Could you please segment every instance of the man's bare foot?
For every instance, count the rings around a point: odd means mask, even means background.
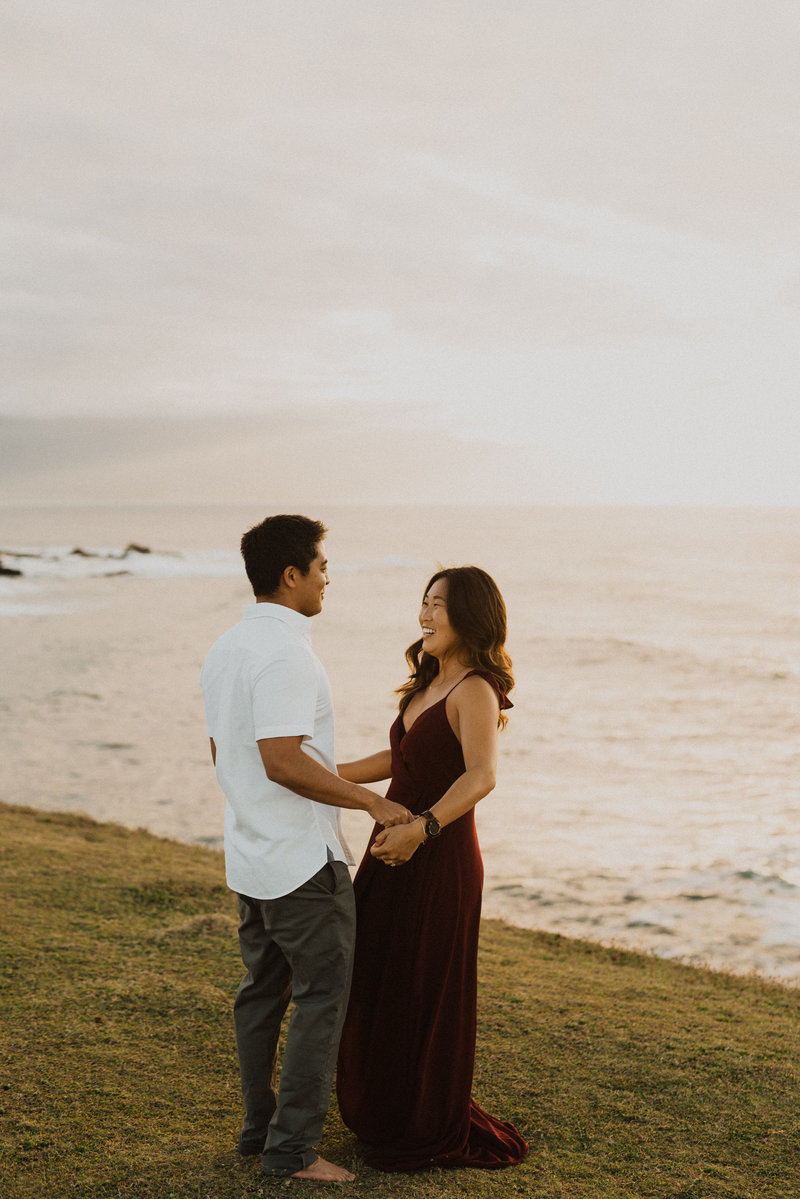
[[[318,1157],[311,1165],[291,1175],[292,1178],[310,1180],[321,1182],[347,1182],[355,1180],[355,1175],[343,1168]]]

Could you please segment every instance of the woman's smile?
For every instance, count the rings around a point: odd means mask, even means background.
[[[448,615],[447,604],[447,581],[443,577],[433,584],[423,598],[418,620],[425,650],[442,661],[460,647],[461,639],[453,628]]]

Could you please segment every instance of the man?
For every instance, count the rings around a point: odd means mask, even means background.
[[[355,920],[352,886],[339,827],[339,808],[363,809],[384,827],[410,820],[408,810],[361,786],[336,775],[332,703],[328,679],[310,644],[311,618],[321,611],[328,578],[323,525],[305,516],[270,516],[245,534],[240,545],[256,603],[244,606],[243,619],[211,647],[200,674],[213,762],[227,800],[224,837],[227,883],[239,896],[241,954],[247,972],[236,994],[234,1015],[245,1115],[239,1146],[241,1154],[260,1154],[264,1173],[327,1182],[353,1181],[353,1174],[320,1158],[313,1150],[322,1133],[350,986]],[[295,1006],[286,1041],[279,1092],[275,1087],[277,1050],[281,1021],[291,997]]]

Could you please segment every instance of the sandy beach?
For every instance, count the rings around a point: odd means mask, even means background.
[[[314,510],[328,522],[332,582],[313,640],[334,685],[340,760],[382,747],[395,710],[393,690],[404,678],[403,650],[414,637],[421,588],[437,564],[476,561],[494,574],[506,596],[517,681],[510,724],[502,739],[498,786],[477,811],[486,868],[485,914],[527,926],[647,949],[663,955],[800,982],[800,850],[797,843],[800,687],[797,512],[419,508]],[[210,764],[197,677],[204,652],[251,598],[235,552],[240,533],[264,514],[254,508],[142,508],[131,509],[3,509],[0,546],[5,564],[22,568],[23,577],[0,579],[3,745],[0,800],[80,813],[191,842],[220,845],[223,802]],[[370,831],[365,817],[348,813],[345,828],[357,857]],[[118,555],[130,542],[162,553]],[[86,559],[68,553],[77,546],[101,556]]]

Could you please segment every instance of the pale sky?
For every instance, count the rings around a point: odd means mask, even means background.
[[[6,0],[0,15],[3,269],[0,437],[3,417],[260,415],[333,430],[307,465],[318,474],[354,412],[361,427],[374,416],[370,445],[424,443],[427,463],[463,452],[472,471],[484,441],[519,474],[552,468],[561,484],[523,497],[570,502],[800,505],[800,7],[795,0],[323,0],[57,0]],[[228,449],[234,474],[242,439]]]

